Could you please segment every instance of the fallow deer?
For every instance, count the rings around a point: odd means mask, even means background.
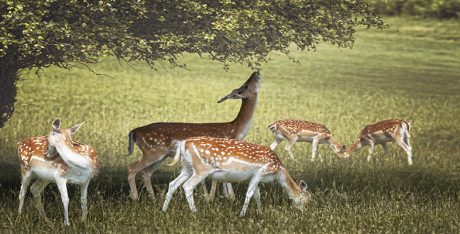
[[[151,177],[154,171],[157,170],[170,151],[170,147],[174,141],[179,141],[190,137],[199,136],[206,136],[236,139],[242,140],[248,133],[250,129],[257,102],[258,93],[261,86],[261,78],[259,72],[254,72],[244,84],[239,88],[234,90],[229,94],[219,100],[218,104],[228,99],[242,99],[242,104],[240,110],[236,118],[232,122],[214,123],[186,123],[164,122],[153,123],[148,125],[131,130],[129,134],[129,155],[133,154],[133,147],[135,142],[142,152],[142,158],[128,166],[128,179],[131,192],[131,196],[134,200],[138,200],[138,194],[135,179],[136,174],[140,171],[142,172],[145,186],[150,195],[154,198],[154,194],[151,182]],[[223,189],[227,188],[230,197],[234,197],[233,191],[231,185],[227,184]]]
[[[345,146],[340,144],[337,140],[336,141],[327,127],[321,124],[309,121],[297,120],[293,120],[290,119],[286,120],[280,120],[276,121],[267,127],[273,132],[275,138],[274,142],[269,146],[273,151],[281,141],[286,140],[285,150],[286,150],[291,158],[293,158],[293,154],[291,150],[293,146],[296,142],[308,142],[312,143],[312,150],[311,161],[314,161],[318,146],[318,144],[329,144],[332,148],[335,154],[343,153],[346,148]]]
[[[64,223],[69,226],[68,211],[68,197],[66,183],[80,184],[81,192],[82,221],[86,220],[87,214],[87,191],[90,180],[98,171],[99,165],[95,149],[88,145],[83,144],[71,139],[70,135],[78,131],[82,124],[78,124],[71,128],[65,129],[60,129],[60,120],[56,119],[53,123],[53,129],[48,137],[42,136],[30,138],[18,143],[17,142],[18,155],[21,165],[21,173],[22,177],[21,184],[21,189],[19,195],[19,214],[21,214],[27,189],[31,181],[35,176],[39,179],[30,187],[35,201],[35,206],[38,210],[40,215],[48,222],[41,199],[41,195],[45,187],[51,182],[56,183],[60,192],[62,201],[64,206]]]
[[[380,144],[383,147],[385,155],[388,151],[387,142],[395,142],[402,148],[406,151],[408,164],[412,166],[412,148],[410,144],[410,128],[411,124],[406,121],[398,119],[390,119],[381,121],[368,125],[362,130],[358,140],[352,145],[344,153],[342,157],[348,158],[351,153],[365,146],[369,145],[369,152],[367,157],[367,161],[370,161],[371,157],[376,145]]]
[[[311,194],[307,191],[306,186],[303,181],[301,184],[303,188],[293,181],[287,170],[273,151],[267,147],[240,141],[233,139],[229,139],[206,137],[192,137],[178,143],[175,156],[173,162],[168,165],[173,165],[182,159],[182,170],[179,176],[170,183],[162,211],[166,211],[173,194],[182,184],[185,192],[186,198],[192,212],[196,212],[193,196],[193,189],[208,176],[215,181],[219,181],[240,182],[249,180],[249,185],[243,207],[239,216],[244,216],[252,196],[254,196],[259,209],[261,208],[260,193],[258,186],[260,182],[270,182],[276,180],[283,187],[295,204],[300,210],[311,198]]]

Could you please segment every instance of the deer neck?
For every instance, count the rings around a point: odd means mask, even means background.
[[[92,169],[91,161],[90,161],[88,157],[86,157],[75,151],[75,150],[72,145],[69,145],[72,143],[64,142],[60,142],[62,143],[56,145],[55,147],[57,151],[64,161],[68,166],[74,169],[82,170],[83,169]]]
[[[364,146],[364,145],[361,141],[361,139],[358,139],[355,143],[348,148],[347,153],[351,154],[352,153],[357,150],[358,150]]]
[[[279,182],[280,184],[288,194],[289,197],[297,203],[300,199],[301,191],[300,187],[293,180],[290,176],[287,170],[283,167],[281,167],[279,177]]]
[[[256,108],[257,102],[257,96],[249,98],[243,99],[242,100],[242,104],[240,108],[240,110],[236,118],[231,122],[233,126],[233,131],[236,139],[241,140],[246,136],[250,129],[252,125],[252,121],[254,113]]]
[[[335,153],[341,152],[340,151],[342,147],[342,145],[332,137],[331,137],[329,141],[332,148],[334,152]]]

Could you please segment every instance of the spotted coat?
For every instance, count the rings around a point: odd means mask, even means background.
[[[67,172],[69,168],[64,161],[57,152],[53,155],[48,155],[48,141],[46,136],[40,136],[36,137],[33,137],[17,143],[18,155],[21,165],[22,170],[30,170],[30,164],[33,157],[38,157],[43,159],[47,161],[52,161],[52,165],[58,167],[63,173]],[[91,160],[93,167],[96,171],[96,173],[99,168],[99,163],[97,157],[96,150],[91,146],[83,144],[73,139],[70,145],[71,145],[75,151],[79,153],[87,156]]]
[[[389,135],[393,133],[398,129],[399,129],[402,123],[408,124],[406,125],[409,126],[411,125],[407,122],[403,120],[397,119],[388,119],[390,120],[385,120],[381,121],[371,124],[368,125],[361,131],[360,138],[364,138],[364,139],[368,138],[369,135],[374,134],[378,132],[382,132],[385,134]],[[410,131],[410,129],[407,130]]]
[[[270,125],[269,126],[270,129],[281,129],[288,133],[289,134],[296,134],[300,135],[305,131],[320,133],[330,135],[331,133],[328,128],[324,125],[317,123],[309,121],[299,120],[285,119],[287,120],[280,120],[276,121]]]
[[[275,153],[275,152],[267,147],[259,145],[231,139],[204,137],[193,137],[186,139],[186,148],[194,146],[197,148],[201,162],[207,165],[218,168],[231,164],[230,158],[261,166],[265,166],[265,173],[274,173],[279,171],[282,163]]]

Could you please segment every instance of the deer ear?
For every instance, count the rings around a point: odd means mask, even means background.
[[[58,131],[60,130],[61,122],[60,118],[55,119],[52,123],[52,127],[53,131]]]
[[[76,125],[70,128],[71,135],[72,134],[73,134],[79,130],[80,128],[85,122],[83,122],[81,123]]]
[[[228,95],[227,95],[220,99],[217,103],[221,103],[228,99],[231,94],[230,94]]]
[[[299,183],[299,185],[302,191],[305,192],[307,191],[308,187],[307,183],[305,181],[301,180]]]

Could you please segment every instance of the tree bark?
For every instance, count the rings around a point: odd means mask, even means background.
[[[14,111],[14,104],[16,100],[17,89],[16,86],[16,81],[18,80],[18,76],[19,68],[11,66],[7,63],[3,63],[0,58],[0,128],[4,127],[7,121],[12,115]]]

